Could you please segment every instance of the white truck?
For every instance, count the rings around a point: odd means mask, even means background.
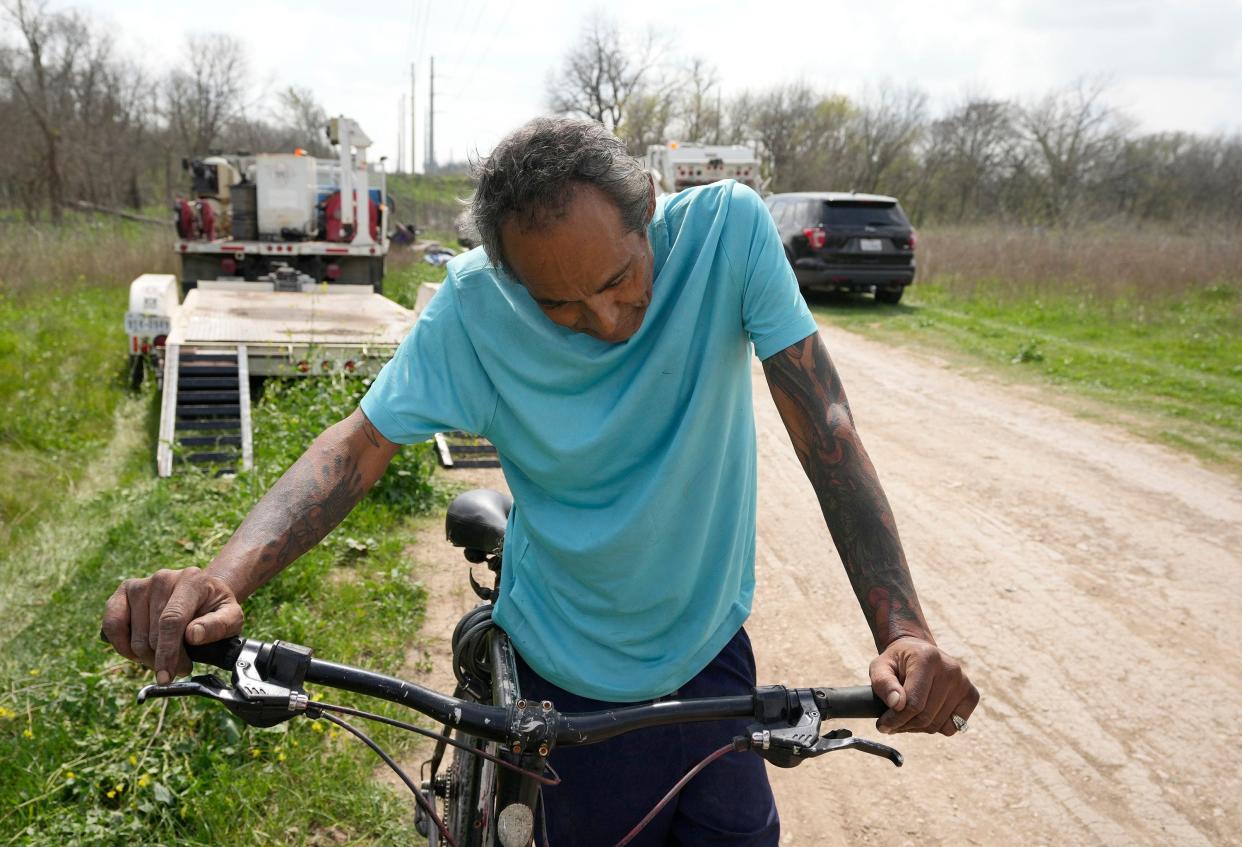
[[[170,274],[144,274],[132,282],[125,321],[131,365],[131,384],[138,387],[147,368],[156,374],[163,389],[156,464],[159,476],[169,476],[178,460],[244,469],[251,468],[250,377],[377,373],[413,325],[416,314],[379,294],[387,248],[385,203],[374,201],[366,155],[370,141],[351,119],[338,116],[328,126],[329,139],[337,146],[338,160],[319,160],[297,154],[205,159],[194,165],[195,200],[177,203],[178,239],[174,246],[182,261],[181,280]]]
[[[665,145],[649,145],[645,159],[646,167],[652,175],[658,194],[674,193],[689,187],[708,184],[725,179],[734,179],[759,191],[764,186],[760,174],[760,164],[752,148],[745,145],[709,145],[671,141]]]
[[[367,162],[366,151],[372,142],[352,119],[337,116],[326,125],[326,135],[337,151],[336,159],[316,159],[299,150],[292,153],[216,156],[182,162],[191,173],[191,197],[178,199],[175,204],[176,248],[181,264],[180,283],[185,292],[204,279],[267,280],[277,268],[288,267],[316,282],[369,285],[381,292],[389,229],[385,171]]]

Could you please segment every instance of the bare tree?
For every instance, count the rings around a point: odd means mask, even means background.
[[[668,136],[668,129],[675,110],[676,93],[674,89],[664,88],[638,91],[629,98],[623,122],[616,129],[616,133],[625,143],[628,150],[635,156],[644,154],[648,146],[664,143]]]
[[[238,119],[249,102],[247,85],[249,81],[248,64],[241,42],[231,35],[215,33],[190,35],[187,39],[185,69],[177,68],[170,72],[165,81],[164,92],[165,115],[184,153],[199,154],[206,153],[218,143],[229,124]]]
[[[897,88],[890,85],[883,85],[867,93],[856,114],[852,129],[857,148],[852,187],[864,192],[875,192],[903,159],[909,159],[925,127],[927,96],[923,91],[913,87]],[[890,191],[900,191],[902,185],[886,185]]]
[[[756,95],[745,93],[730,103],[731,122],[730,135],[736,141],[747,139],[758,142],[763,171],[774,191],[810,190],[814,188],[830,188],[845,159],[848,142],[846,131],[852,116],[852,108],[844,96],[822,94],[803,82],[773,88]]]
[[[1078,211],[1078,207],[1091,182],[1098,179],[1102,167],[1117,150],[1128,126],[1119,114],[1105,104],[1102,98],[1103,84],[1080,81],[1071,87],[1048,95],[1038,102],[1022,110],[1018,121],[1029,147],[1028,164],[1035,171],[1042,210],[1048,221],[1062,221]]]
[[[678,107],[681,136],[688,141],[699,141],[716,144],[721,143],[721,107],[719,93],[719,78],[715,68],[699,57],[694,57],[687,62],[681,74],[686,82]]]
[[[278,124],[293,136],[293,141],[313,156],[328,156],[330,151],[325,134],[325,127],[327,123],[327,113],[315,98],[313,92],[305,87],[289,86],[277,95],[278,109],[277,116]]]
[[[636,45],[627,44],[616,22],[599,12],[589,18],[576,45],[569,51],[559,72],[549,77],[546,89],[552,111],[578,114],[597,121],[614,131],[623,124],[631,100],[646,88],[656,71],[662,43],[652,30],[648,30]]]
[[[43,177],[50,215],[54,223],[60,223],[65,200],[62,155],[64,126],[73,114],[70,88],[79,68],[82,53],[89,48],[91,37],[86,21],[75,12],[48,12],[46,2],[27,2],[23,0],[6,0],[3,14],[16,28],[21,45],[20,49],[6,51],[0,72],[27,109],[41,137],[43,152]]]
[[[997,185],[1003,177],[1003,168],[1017,139],[1012,106],[1007,102],[974,95],[968,95],[932,124],[929,133],[929,144],[922,160],[928,183],[935,182],[935,200],[932,206],[951,219],[960,222],[985,207],[995,208]]]

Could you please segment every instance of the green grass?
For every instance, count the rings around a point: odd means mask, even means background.
[[[825,321],[889,341],[911,343],[959,353],[1006,375],[1052,385],[1067,397],[1091,402],[1091,412],[1112,417],[1140,435],[1189,450],[1209,462],[1242,471],[1242,282],[1195,289],[1162,300],[1098,299],[1065,294],[1016,296],[1011,292],[990,293],[986,285],[975,285],[969,294],[934,284],[913,286],[899,307],[878,306],[868,297],[823,296],[812,299],[814,312]]]
[[[150,677],[96,640],[103,603],[124,578],[208,562],[247,510],[321,429],[353,410],[366,385],[361,379],[268,381],[254,411],[255,470],[227,480],[191,471],[165,481],[152,475],[153,433],[159,408],[152,388],[132,396],[123,385],[125,286],[72,280],[0,297],[0,394],[7,412],[0,426],[0,475],[5,538],[0,547],[0,752],[7,765],[0,773],[0,845],[246,844],[269,839],[295,844],[413,842],[411,800],[373,781],[377,759],[359,743],[304,720],[270,730],[250,730],[213,704],[167,701],[139,707],[133,696]],[[299,641],[334,659],[393,673],[419,628],[425,597],[404,551],[440,494],[430,485],[431,450],[418,447],[404,450],[381,482],[330,537],[248,601],[246,631],[250,635]],[[389,276],[391,296],[412,306],[419,283],[441,279],[441,270],[415,263]],[[411,746],[404,734],[380,727],[372,736],[397,755]],[[366,707],[398,715],[398,709],[368,702]],[[362,705],[362,699],[333,694],[333,700]]]
[[[17,296],[0,294],[0,404],[6,411],[0,422],[0,545],[9,545],[35,525],[82,480],[92,458],[111,440],[115,413],[124,396],[126,341],[122,321],[126,305],[126,290],[116,286],[81,286],[75,289],[59,289]]]
[[[271,384],[255,410],[256,462],[254,471],[228,480],[192,471],[165,481],[150,478],[148,440],[141,441],[125,467],[119,484],[82,503],[70,520],[81,532],[67,533],[69,567],[60,585],[35,585],[26,600],[39,608],[26,625],[5,639],[0,671],[0,752],[8,764],[0,776],[0,792],[9,802],[0,815],[0,832],[12,835],[6,844],[252,843],[263,836],[292,843],[315,843],[317,831],[340,831],[354,844],[412,840],[408,799],[375,785],[370,751],[306,720],[268,730],[249,729],[212,704],[179,701],[138,706],[133,697],[148,675],[106,650],[96,637],[103,602],[121,580],[169,567],[206,564],[249,507],[322,428],[352,410],[365,386],[361,380],[308,379]],[[419,627],[425,598],[403,553],[423,513],[438,496],[430,484],[431,452],[423,447],[404,450],[382,481],[327,540],[247,602],[247,634],[304,643],[337,660],[391,673],[401,665],[406,645]],[[409,740],[381,729],[374,737],[394,751],[406,749]],[[0,574],[10,571],[18,549],[0,560]],[[334,700],[359,703],[360,699],[332,694]]]
[[[420,260],[398,265],[390,262],[384,282],[385,296],[408,308],[414,308],[419,288],[423,283],[439,283],[445,278],[444,269],[425,263]]]
[[[430,176],[399,174],[390,174],[387,181],[388,192],[392,195],[396,206],[395,220],[414,224],[422,231],[435,231],[441,235],[453,232],[453,222],[465,207],[459,202],[473,193],[473,184],[469,178],[461,175],[447,176]]]

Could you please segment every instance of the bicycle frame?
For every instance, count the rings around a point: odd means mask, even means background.
[[[469,798],[473,805],[466,818],[468,827],[479,829],[479,847],[491,847],[496,843],[499,818],[502,812],[512,818],[521,818],[529,823],[532,837],[540,798],[540,786],[531,778],[504,768],[497,768],[492,762],[471,757],[469,766],[474,774],[466,779],[478,781],[478,796]],[[513,648],[506,634],[498,627],[493,627],[488,636],[489,659],[492,670],[492,706],[508,709],[517,704],[521,697]],[[514,752],[493,741],[487,744],[489,752],[528,771],[542,772],[547,758],[537,752]],[[440,847],[439,832],[432,826],[428,832],[428,847]],[[449,808],[465,799],[459,796],[450,796],[447,801]],[[515,808],[515,804],[530,811],[526,814]],[[459,733],[459,740],[474,739]],[[521,822],[511,825],[524,828]],[[451,813],[448,818],[457,819]]]
[[[445,818],[456,822],[460,817],[454,805],[465,802],[471,805],[465,818],[467,831],[454,833],[460,842],[474,843],[472,829],[477,829],[479,847],[492,847],[500,837],[497,832],[502,814],[506,815],[506,826],[515,830],[520,840],[524,830],[533,833],[540,800],[540,785],[528,776],[496,766],[491,762],[471,756],[467,765],[471,772],[463,778],[454,770],[444,793],[449,811]],[[491,705],[508,711],[518,706],[522,698],[516,667],[515,652],[506,633],[493,625],[487,635],[488,665],[490,669]],[[487,742],[488,752],[528,772],[541,773],[545,768],[547,748],[523,749],[519,746],[509,748],[495,741]],[[439,847],[440,840],[436,828],[428,827],[428,847]],[[473,744],[479,742],[476,737],[459,732],[458,739]],[[424,787],[437,793],[433,771],[432,778],[424,782]],[[453,651],[456,656],[460,645],[455,642]],[[466,796],[458,792],[465,786]],[[463,758],[456,755],[455,763]]]

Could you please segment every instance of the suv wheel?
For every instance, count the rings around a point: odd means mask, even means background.
[[[877,286],[875,290],[875,298],[877,302],[888,304],[898,304],[902,298],[906,286],[899,285],[883,288]]]

